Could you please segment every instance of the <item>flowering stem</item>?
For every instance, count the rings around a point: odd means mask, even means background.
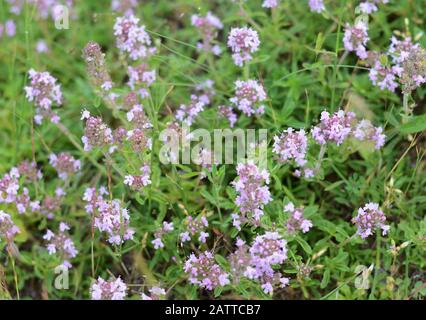
[[[321,147],[318,157],[317,163],[315,167],[315,173],[319,173],[318,172],[321,167],[322,162],[326,151],[326,144],[322,144]]]
[[[15,261],[11,251],[11,244],[8,244],[8,249],[7,249],[9,256],[11,260],[12,268],[14,276],[15,288],[18,301],[19,299],[20,301],[20,297],[18,283],[18,278],[15,265]]]
[[[411,111],[409,105],[409,94],[405,93],[403,95],[403,111],[404,113],[402,117],[402,122],[403,124],[408,122],[408,118],[409,119],[411,115]]]
[[[378,230],[377,229],[376,236],[376,256],[375,269],[375,273],[373,281],[372,289],[370,295],[370,299],[374,299],[374,295],[376,287],[378,280],[378,276],[380,269],[381,261],[380,257],[381,243],[381,232]]]
[[[244,79],[247,81],[249,79],[250,75],[250,66],[248,62],[246,64],[245,62],[244,69]]]

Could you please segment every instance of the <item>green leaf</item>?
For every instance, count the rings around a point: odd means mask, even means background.
[[[202,196],[206,199],[211,203],[215,205],[216,205],[216,201],[214,197],[206,190],[201,190],[200,192]]]
[[[426,130],[426,114],[422,114],[424,115],[417,116],[412,118],[409,122],[402,125],[400,129],[401,132],[407,134],[419,132],[425,130]]]
[[[296,237],[295,239],[301,246],[304,251],[309,255],[313,254],[312,253],[312,249],[308,243],[303,239],[299,237]]]
[[[326,269],[323,275],[323,276],[320,286],[322,289],[326,287],[328,284],[330,280],[330,269]]]

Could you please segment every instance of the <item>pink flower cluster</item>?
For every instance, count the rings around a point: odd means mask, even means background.
[[[145,187],[151,184],[150,176],[151,174],[151,169],[149,165],[150,164],[145,164],[140,168],[141,174],[139,175],[126,175],[124,180],[124,184],[129,186],[130,187],[134,190],[141,190]]]
[[[375,144],[375,149],[380,149],[385,143],[385,136],[383,133],[383,128],[379,127],[374,127],[370,121],[368,120],[361,120],[357,125],[354,130],[353,132],[353,136],[357,139],[361,141],[373,141]]]
[[[369,73],[369,77],[374,86],[378,86],[382,90],[388,90],[394,92],[399,85],[398,81],[398,77],[400,77],[402,72],[402,68],[396,65],[393,66],[385,65],[378,58],[374,63],[373,67],[371,68]]]
[[[110,145],[113,141],[112,130],[104,123],[100,117],[91,116],[90,112],[86,110],[83,110],[81,120],[86,120],[84,132],[84,135],[81,139],[84,145],[84,151],[90,151],[94,147],[102,147]]]
[[[233,182],[232,183],[238,195],[235,201],[240,210],[240,214],[233,214],[233,224],[239,231],[241,228],[241,223],[248,221],[257,224],[260,222],[260,218],[264,215],[263,209],[264,205],[268,204],[272,199],[268,186],[269,182],[269,173],[265,170],[260,170],[252,161],[248,161],[246,164],[240,163],[237,167],[238,180]]]
[[[273,152],[279,156],[279,161],[286,163],[294,160],[297,165],[302,167],[307,163],[306,158],[307,144],[308,140],[305,131],[302,129],[296,132],[293,128],[289,128],[283,131],[280,136],[274,136]]]
[[[382,90],[388,90],[393,92],[401,85],[403,93],[409,93],[417,88],[426,82],[426,51],[418,44],[414,44],[409,36],[401,40],[392,36],[390,46],[387,52],[382,54],[377,52],[370,52],[373,60],[369,75],[373,85],[377,86]],[[392,58],[389,62],[388,55]]]
[[[262,4],[262,7],[269,8],[274,8],[278,6],[279,4],[279,0],[264,0]]]
[[[57,172],[59,177],[64,180],[68,178],[71,175],[75,174],[81,168],[81,164],[80,160],[77,160],[69,154],[63,152],[57,155],[55,154],[51,154],[49,158],[49,163],[55,168]]]
[[[20,175],[26,177],[28,180],[33,182],[42,178],[42,171],[37,168],[37,164],[34,161],[30,162],[28,160],[24,160],[19,164],[17,168]]]
[[[363,208],[358,208],[358,215],[351,220],[357,227],[357,234],[361,236],[364,239],[373,234],[375,229],[378,228],[382,229],[382,234],[385,235],[389,232],[390,226],[385,224],[386,218],[384,212],[379,208],[379,204],[370,202],[366,204]]]
[[[45,197],[41,203],[41,205],[39,201],[35,201],[31,203],[30,204],[31,208],[33,212],[39,212],[44,215],[49,219],[53,219],[55,215],[61,208],[61,206],[63,198],[66,194],[62,188],[56,188],[54,196],[49,195],[45,196]]]
[[[126,296],[127,287],[125,283],[121,279],[120,277],[106,281],[100,277],[92,284],[91,289],[91,300],[124,300]]]
[[[148,89],[156,79],[156,70],[148,70],[148,66],[145,64],[141,64],[135,67],[129,66],[128,69],[129,79],[128,84],[131,89],[134,90],[138,87],[138,92],[142,98],[148,97],[149,95]]]
[[[15,36],[16,34],[16,25],[14,21],[10,19],[4,23],[4,25],[0,23],[0,39],[1,39],[4,33],[10,38]]]
[[[298,207],[296,208],[292,202],[289,202],[284,208],[284,212],[286,212],[290,214],[286,224],[288,233],[294,233],[300,230],[304,233],[308,232],[312,226],[313,226],[311,221],[307,219],[305,219],[303,215],[304,211],[303,207]]]
[[[215,262],[213,254],[209,250],[196,255],[193,252],[189,257],[184,266],[184,271],[189,275],[189,279],[190,283],[197,285],[202,288],[204,288],[207,290],[212,290],[220,286],[224,286],[230,283],[228,278],[229,274],[222,270],[220,266]]]
[[[374,141],[376,149],[380,149],[385,144],[385,136],[381,127],[374,127],[369,120],[364,120],[357,122],[354,112],[347,112],[340,110],[332,115],[325,111],[321,112],[321,121],[319,125],[315,126],[312,130],[312,135],[314,139],[318,144],[323,145],[329,142],[333,142],[340,146],[348,137],[352,136],[357,139],[363,141]]]
[[[59,256],[62,261],[62,266],[68,269],[72,267],[70,260],[73,258],[75,258],[78,252],[73,241],[66,233],[70,228],[66,223],[61,222],[59,226],[59,233],[55,234],[49,228],[46,233],[43,237],[44,240],[48,241],[47,248],[49,255],[55,254]]]
[[[109,235],[108,241],[112,244],[118,245],[122,243],[126,240],[133,239],[134,231],[133,229],[129,228],[130,217],[126,208],[122,208],[119,200],[114,199],[109,201],[102,200],[97,202],[97,211],[95,214],[95,219],[94,224],[101,232],[105,232]]]
[[[368,56],[366,48],[366,45],[369,40],[368,31],[368,27],[366,23],[362,21],[357,21],[353,27],[348,24],[346,26],[343,40],[345,49],[349,52],[355,51],[358,57],[363,60],[367,58]]]
[[[218,113],[220,116],[228,119],[230,127],[233,128],[235,124],[237,121],[237,115],[234,111],[232,107],[223,105],[222,105],[218,107]]]
[[[261,103],[266,100],[266,93],[262,85],[257,82],[259,81],[250,79],[246,81],[237,80],[235,83],[235,97],[230,98],[230,102],[235,105],[237,109],[238,109],[248,116],[255,114],[264,114],[265,106]]]
[[[233,53],[232,56],[234,62],[237,66],[242,67],[245,62],[252,60],[251,54],[257,51],[259,47],[260,43],[257,31],[247,27],[240,28],[232,28],[228,38],[227,46],[231,48]]]
[[[325,11],[325,6],[323,0],[309,0],[309,6],[311,11],[313,12],[320,13],[324,11]]]
[[[114,34],[116,37],[116,44],[119,50],[124,53],[128,54],[132,60],[136,60],[140,58],[145,58],[151,55],[156,51],[155,47],[151,47],[151,38],[145,30],[145,26],[139,26],[139,19],[132,15],[128,15],[130,16],[117,17],[114,27]]]
[[[281,273],[275,270],[275,266],[281,265],[287,258],[287,242],[276,232],[266,232],[265,234],[256,236],[251,247],[247,246],[241,239],[237,240],[237,250],[229,257],[231,265],[231,270],[235,279],[237,279],[242,275],[250,279],[259,281],[264,292],[272,295],[274,286],[279,286],[284,287],[290,282],[288,278],[283,277]]]
[[[213,42],[214,39],[217,35],[217,31],[222,29],[223,25],[219,18],[214,15],[209,11],[206,16],[193,15],[191,18],[192,25],[199,29],[199,31],[202,37],[202,42],[197,42],[197,48],[206,52],[211,52],[216,55],[221,55],[221,50],[219,45],[214,45]]]
[[[138,4],[138,0],[112,0],[111,5],[112,12],[113,11],[115,11],[127,16],[129,15],[133,15],[135,10],[136,9]]]
[[[206,101],[204,99],[200,99],[200,97],[196,95],[191,95],[191,101],[190,103],[186,105],[184,104],[180,105],[180,106],[176,113],[176,119],[187,124],[189,126],[191,126],[195,120],[199,113],[203,111],[206,105]]]
[[[10,215],[1,210],[0,211],[0,237],[4,237],[7,241],[12,241],[12,240],[16,234],[20,232],[20,230],[15,224],[12,220]]]
[[[418,50],[421,46],[418,44],[414,44],[412,41],[411,37],[405,37],[404,39],[400,40],[398,39],[394,36],[392,36],[390,46],[388,50],[388,54],[391,55],[393,61],[397,66],[401,67],[401,64],[409,57],[411,52],[414,50]]]
[[[183,223],[186,227],[186,231],[182,232],[179,236],[181,240],[181,245],[185,242],[191,241],[191,238],[197,235],[198,233],[198,239],[201,243],[205,243],[208,236],[210,235],[205,231],[208,226],[208,221],[206,217],[202,215],[202,216],[194,218],[195,217],[190,216],[189,215]]]
[[[173,223],[169,223],[165,221],[163,222],[163,226],[155,232],[155,239],[151,241],[151,242],[156,250],[162,248],[164,248],[164,244],[162,240],[163,235],[168,233],[174,230],[174,228]]]
[[[149,119],[144,111],[143,106],[139,104],[134,104],[131,109],[131,110],[127,112],[126,116],[128,121],[132,123],[134,127],[135,128],[143,130],[152,128],[153,126]]]
[[[321,112],[320,124],[316,126],[312,130],[312,135],[316,142],[322,145],[329,141],[334,142],[338,145],[342,144],[345,139],[349,136],[352,130],[352,126],[355,119],[355,114],[352,112],[345,112],[342,110],[340,110],[332,115],[331,115],[326,111]]]
[[[34,103],[36,107],[36,114],[34,119],[37,124],[41,124],[42,120],[46,118],[50,119],[54,123],[58,123],[60,118],[56,113],[51,110],[52,106],[55,102],[59,107],[62,103],[62,94],[60,85],[55,82],[58,81],[47,72],[38,72],[30,68],[29,73],[30,85],[25,87],[26,96],[29,101]]]
[[[18,170],[15,168],[10,171],[10,172],[5,174],[0,180],[0,203],[11,203],[15,201],[18,193],[19,188],[19,184],[18,177],[19,179],[19,174]]]
[[[166,291],[163,288],[159,287],[151,287],[153,288],[149,289],[150,296],[147,295],[143,293],[141,295],[141,299],[144,300],[159,300],[163,299],[166,295]]]
[[[109,243],[119,245],[126,240],[133,239],[134,231],[133,229],[129,227],[130,217],[126,208],[122,208],[120,200],[115,199],[111,200],[104,200],[103,195],[107,194],[107,191],[102,187],[98,193],[95,188],[89,188],[85,191],[83,199],[87,202],[86,211],[94,216],[94,226],[98,228],[99,231],[107,233]]]
[[[361,12],[368,15],[372,13],[377,11],[378,9],[377,5],[380,4],[385,4],[389,2],[389,0],[368,0],[363,2],[359,5],[359,7]]]
[[[85,208],[86,212],[90,214],[94,214],[97,207],[98,200],[99,201],[103,201],[104,197],[105,196],[109,194],[106,187],[105,186],[101,186],[98,191],[96,188],[86,188],[85,193],[84,191],[83,199],[86,203]]]
[[[200,83],[195,86],[195,93],[198,97],[199,100],[203,102],[207,105],[211,103],[212,98],[214,97],[216,93],[214,87],[214,81],[210,79],[206,79]]]

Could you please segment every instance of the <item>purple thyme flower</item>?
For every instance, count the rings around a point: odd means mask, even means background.
[[[212,98],[214,97],[216,93],[214,89],[214,81],[210,79],[206,79],[206,80],[196,85],[194,91],[195,93],[198,97],[198,99],[207,105],[211,103]]]
[[[296,208],[292,202],[289,202],[284,208],[284,212],[290,213],[289,214],[289,218],[288,218],[286,226],[287,226],[287,231],[290,233],[294,233],[300,230],[304,233],[308,232],[311,227],[313,226],[311,221],[307,219],[305,219],[303,215],[304,211],[303,207],[300,207]]]
[[[368,32],[368,26],[363,21],[358,21],[354,26],[346,25],[345,32],[343,40],[345,49],[349,52],[355,51],[358,57],[363,60],[368,57],[367,51],[365,47],[369,39]]]
[[[391,56],[394,63],[400,66],[409,56],[412,51],[415,50],[419,49],[419,44],[413,44],[413,43],[410,37],[406,37],[402,40],[398,40],[395,36],[392,36],[391,41],[391,43],[388,52]]]
[[[138,4],[138,0],[112,0],[111,3],[111,7],[112,11],[115,11],[127,16],[133,15],[136,8]]]
[[[86,189],[83,196],[83,200],[87,203],[85,207],[86,212],[90,214],[94,214],[97,207],[97,202],[102,201],[104,196],[109,194],[106,188],[107,187],[102,186],[99,190],[99,191],[94,188],[86,188]]]
[[[255,80],[250,80],[245,81],[237,80],[235,83],[235,97],[230,98],[230,102],[235,105],[238,109],[248,116],[255,114],[263,114],[265,107],[261,102],[266,100],[266,93],[262,85]]]
[[[37,41],[36,46],[36,51],[39,53],[45,53],[49,52],[49,49],[47,44],[45,40],[41,39]]]
[[[52,197],[52,195],[48,195],[44,197],[44,198],[40,205],[37,201],[32,204],[32,211],[38,211],[49,219],[53,219],[55,215],[58,211],[60,211],[63,198],[66,194],[62,188],[56,188],[55,193]]]
[[[143,293],[141,293],[141,299],[144,300],[159,300],[163,299],[166,295],[166,291],[163,288],[159,287],[151,287],[153,288],[149,289],[150,296],[147,295]]]
[[[269,8],[274,8],[278,6],[279,4],[279,0],[264,0],[262,4],[262,7]]]
[[[23,214],[27,212],[30,207],[31,207],[33,212],[36,211],[34,207],[34,203],[32,203],[30,198],[29,196],[29,192],[28,188],[24,187],[21,194],[17,195],[17,196],[14,202],[16,207],[19,214]]]
[[[24,160],[19,164],[17,168],[20,176],[22,176],[26,177],[28,181],[33,181],[39,180],[42,178],[42,174],[41,170],[38,169],[37,166],[36,162],[31,162],[27,160]]]
[[[152,139],[148,136],[147,131],[143,129],[136,128],[133,130],[131,130],[127,132],[126,136],[126,140],[130,142],[132,147],[133,151],[138,152],[143,152],[146,150],[151,150],[152,146]]]
[[[129,227],[130,217],[126,208],[122,208],[120,201],[115,199],[113,200],[105,200],[98,198],[95,204],[96,208],[94,215],[95,217],[94,222],[94,226],[98,228],[100,232],[106,232],[108,235],[108,243],[119,245],[126,240],[133,239],[134,230]]]
[[[8,241],[12,241],[15,235],[20,232],[19,228],[16,226],[12,220],[10,215],[1,210],[0,211],[0,238],[3,237]]]
[[[138,92],[142,98],[148,97],[149,95],[148,89],[156,79],[156,70],[148,70],[148,66],[145,64],[141,64],[136,67],[129,66],[128,69],[129,79],[128,83],[129,87],[133,90],[137,87],[139,88]]]
[[[190,283],[197,285],[200,287],[210,291],[220,286],[224,286],[230,283],[228,278],[229,274],[223,271],[217,263],[216,264],[213,255],[210,251],[206,251],[196,255],[193,253],[190,255],[184,266],[184,271],[189,275],[189,279]]]
[[[237,241],[238,250],[230,257],[234,257],[231,261],[231,270],[241,272],[241,268],[243,269],[243,275],[248,278],[259,281],[263,290],[267,294],[273,294],[273,287],[276,285],[283,287],[287,285],[290,279],[282,277],[282,274],[274,269],[275,266],[280,265],[287,259],[287,242],[276,232],[267,232],[263,235],[257,235],[251,247],[246,246],[241,240]],[[245,264],[240,268],[235,268],[235,261],[240,261]]]
[[[0,180],[0,203],[11,203],[15,201],[18,193],[19,187],[19,182],[18,180],[19,176],[19,172],[16,170],[11,170],[10,172],[5,174]]]
[[[381,127],[374,127],[370,121],[368,120],[361,120],[357,125],[355,129],[354,128],[353,136],[357,139],[363,141],[371,141],[375,143],[375,149],[379,149],[384,146],[386,137],[383,133],[383,128]]]
[[[373,85],[377,86],[382,90],[388,90],[394,92],[398,85],[398,78],[402,73],[402,68],[396,65],[394,66],[388,66],[384,65],[378,58],[374,65],[371,69],[369,73],[369,77],[373,84]]]
[[[146,163],[140,168],[141,174],[139,175],[126,175],[125,177],[124,184],[129,186],[130,187],[134,190],[141,190],[145,187],[151,184],[150,175],[151,177],[151,171],[150,167],[148,163]]]
[[[74,243],[70,237],[68,236],[67,232],[70,228],[66,223],[61,222],[59,226],[59,233],[55,234],[50,230],[48,228],[46,233],[43,237],[44,240],[48,241],[47,248],[49,255],[57,254],[61,258],[62,262],[62,266],[68,269],[72,267],[70,260],[73,258],[75,258],[78,252],[75,247]]]
[[[372,13],[377,11],[378,9],[377,5],[381,3],[384,4],[388,3],[390,1],[388,0],[368,0],[364,2],[362,2],[359,6],[359,8],[361,12],[368,15]]]
[[[296,164],[302,167],[306,164],[307,138],[305,131],[301,128],[297,133],[293,128],[289,128],[283,131],[280,136],[274,136],[273,152],[279,156],[279,161],[286,163],[294,160]]]
[[[135,128],[144,129],[149,129],[153,127],[149,119],[146,115],[143,109],[142,105],[137,104],[132,107],[132,109],[125,115],[127,116],[127,120],[132,123],[135,127]]]
[[[228,119],[229,123],[232,129],[237,121],[237,115],[234,111],[232,107],[222,105],[218,107],[218,112],[220,116]]]
[[[124,53],[128,54],[132,60],[136,60],[140,58],[145,58],[151,55],[156,51],[155,47],[150,47],[151,43],[151,38],[145,30],[145,26],[139,26],[139,18],[137,18],[132,15],[128,16],[122,17],[117,17],[114,27],[114,34],[116,37],[116,44],[119,50]]]
[[[164,247],[164,244],[162,240],[163,235],[164,235],[174,230],[173,222],[169,223],[165,221],[163,222],[163,226],[155,232],[154,237],[155,235],[155,239],[152,241],[151,242],[156,250]]]
[[[402,71],[400,76],[400,80],[402,87],[402,91],[405,95],[416,89],[423,84],[426,83],[426,50],[420,47],[411,50],[408,56],[402,63]]]
[[[206,101],[201,100],[198,96],[194,95],[191,95],[191,101],[190,103],[186,105],[184,104],[180,105],[180,106],[176,113],[176,119],[187,124],[189,126],[191,126],[198,114],[203,111],[205,106],[206,106]]]
[[[206,52],[211,52],[216,55],[220,55],[221,51],[219,46],[213,44],[214,39],[217,35],[217,32],[223,28],[223,25],[219,18],[215,16],[209,11],[206,16],[193,15],[191,18],[192,25],[198,28],[200,33],[202,37],[202,42],[197,42],[197,48]]]
[[[325,10],[325,6],[323,0],[309,0],[309,5],[311,12],[321,13],[321,12]]]
[[[389,232],[390,226],[385,224],[386,219],[385,215],[382,210],[379,209],[379,204],[375,203],[368,203],[362,208],[358,208],[358,215],[351,220],[358,228],[357,233],[359,235],[364,239],[373,234],[374,233],[374,229],[378,228],[382,229],[382,234],[385,235]]]
[[[236,65],[242,67],[244,62],[252,60],[251,54],[257,51],[259,47],[260,43],[257,31],[246,27],[241,28],[232,28],[230,33],[228,37],[228,47],[230,47],[233,53],[232,57]]]
[[[100,277],[98,277],[97,281],[94,282],[91,287],[91,300],[124,300],[126,296],[127,287],[125,283],[121,279],[120,277],[106,281]]]
[[[233,182],[232,183],[238,195],[235,201],[240,210],[240,214],[232,214],[234,221],[233,223],[236,228],[240,230],[240,224],[250,219],[254,219],[254,223],[258,223],[263,215],[263,207],[272,200],[272,198],[269,190],[267,184],[269,184],[269,173],[265,170],[260,170],[252,161],[248,161],[247,164],[238,164],[237,168],[238,180]]]
[[[321,112],[321,121],[319,125],[315,126],[312,130],[312,135],[314,139],[318,144],[323,145],[329,141],[335,142],[338,145],[342,144],[347,137],[351,134],[353,122],[355,121],[355,114],[352,112],[347,112],[340,110],[331,115],[326,111]]]
[[[112,88],[112,83],[111,78],[108,71],[105,59],[105,55],[102,50],[99,44],[91,40],[83,49],[83,57],[85,61],[87,73],[89,77],[91,83],[96,89],[100,90],[102,94],[108,91]]]
[[[59,84],[56,84],[56,79],[47,72],[38,72],[30,68],[29,73],[30,85],[24,88],[28,101],[34,102],[36,109],[35,123],[40,124],[43,118],[49,118],[52,122],[57,123],[59,119],[58,115],[51,110],[53,104],[55,103],[60,107],[62,103],[62,92]]]
[[[80,160],[77,160],[69,154],[63,152],[57,155],[55,154],[51,154],[49,158],[49,163],[55,168],[57,172],[59,177],[63,180],[64,180],[71,175],[75,174],[81,168],[81,164]]]
[[[104,123],[100,117],[95,117],[90,115],[89,111],[83,110],[81,119],[86,121],[85,126],[84,135],[81,139],[84,145],[84,151],[90,151],[94,147],[101,147],[110,145],[113,141],[112,130]]]
[[[12,36],[13,38],[16,34],[16,25],[14,21],[10,19],[6,21],[4,27],[6,35],[11,38]]]
[[[198,240],[203,243],[205,243],[209,233],[205,232],[205,231],[208,226],[208,222],[205,216],[203,215],[195,218],[189,215],[183,223],[186,227],[185,231],[181,233],[180,234],[179,236],[181,240],[181,244],[182,246],[184,242],[190,241],[192,237],[196,236],[197,234],[199,235]]]

